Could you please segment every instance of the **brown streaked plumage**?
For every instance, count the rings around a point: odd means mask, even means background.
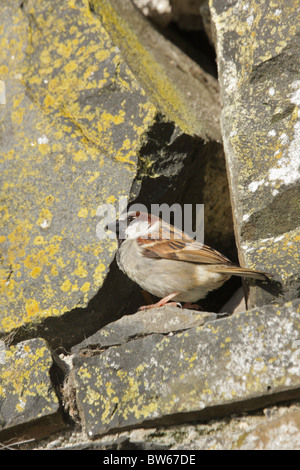
[[[235,265],[226,257],[209,246],[203,245],[175,227],[166,223],[154,215],[141,212],[129,212],[121,217],[117,223],[116,231],[119,241],[119,248],[117,256],[118,265],[129,277],[140,285],[145,290],[162,299],[156,306],[164,305],[167,301],[172,299],[176,301],[193,302],[204,298],[210,291],[218,288],[233,275],[248,277],[265,281],[269,276],[261,271],[252,270]]]

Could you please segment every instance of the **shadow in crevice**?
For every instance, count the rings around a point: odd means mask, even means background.
[[[256,282],[256,286],[269,293],[274,297],[277,298],[283,298],[284,294],[284,288],[281,282],[277,281],[273,279],[269,279],[264,281],[257,280]]]
[[[190,204],[195,210],[196,204],[204,204],[204,217],[205,243],[221,252],[234,262],[238,261],[234,235],[231,206],[226,172],[225,159],[222,145],[216,142],[204,142],[201,138],[182,133],[175,128],[174,123],[164,122],[164,115],[157,115],[156,120],[145,135],[144,142],[139,151],[139,164],[137,176],[132,186],[130,204],[140,203],[146,206],[147,210],[151,212],[151,204],[166,204],[170,207],[174,204],[178,204],[183,208],[185,204]],[[217,312],[241,285],[241,280],[233,277],[224,287],[213,293],[199,305],[206,310]]]
[[[139,306],[143,303],[143,299],[140,288],[126,277],[119,269],[115,260],[110,264],[110,269],[102,286],[96,295],[91,299],[86,307],[81,307],[75,308],[65,313],[58,317],[48,317],[43,321],[36,325],[32,324],[27,328],[25,326],[16,331],[10,344],[15,344],[23,340],[38,337],[44,338],[49,344],[52,349],[57,352],[68,352],[72,346],[82,341],[87,337],[94,333],[107,324],[118,319],[123,315],[135,312]]]
[[[250,309],[254,307],[260,307],[267,304],[282,304],[291,299],[295,297],[288,299],[286,289],[282,282],[269,276],[269,278],[263,281],[259,280],[244,280],[243,283],[245,295],[247,309]]]

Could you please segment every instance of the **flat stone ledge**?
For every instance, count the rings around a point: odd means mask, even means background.
[[[88,352],[88,350],[103,349],[113,346],[127,343],[129,341],[155,333],[164,334],[164,335],[189,329],[193,327],[200,326],[209,320],[211,321],[217,318],[218,314],[207,312],[200,312],[193,310],[182,309],[167,305],[159,308],[154,308],[149,311],[141,311],[131,315],[127,315],[118,320],[107,325],[71,349],[72,354]]]
[[[258,408],[279,401],[300,397],[300,366],[299,357],[300,323],[299,319],[300,301],[296,300],[281,306],[269,305],[216,321],[212,321],[173,335],[155,334],[133,340],[123,345],[111,347],[92,357],[75,357],[73,361],[78,408],[88,436],[93,438],[109,432],[141,426],[164,425],[211,418]]]

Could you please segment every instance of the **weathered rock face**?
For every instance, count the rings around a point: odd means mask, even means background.
[[[180,28],[188,30],[198,30],[203,28],[203,19],[201,15],[202,9],[208,4],[207,0],[187,0],[183,2],[180,0],[133,0],[133,2],[142,12],[146,16],[161,26],[164,27],[174,21]]]
[[[82,325],[93,315],[83,316],[96,308],[87,306],[102,285],[113,257],[116,244],[110,240],[99,240],[96,235],[96,226],[99,221],[95,211],[100,204],[115,201],[120,195],[129,194],[136,169],[136,155],[138,139],[154,116],[155,110],[133,78],[129,69],[120,59],[120,55],[102,26],[93,17],[86,3],[80,3],[74,8],[60,2],[24,2],[21,9],[18,2],[7,2],[2,17],[7,44],[2,51],[7,92],[6,105],[1,107],[2,137],[2,173],[3,177],[2,198],[2,263],[1,268],[2,290],[1,330],[4,334],[22,327],[24,336],[31,334],[28,329],[35,328],[53,344],[73,342]],[[100,322],[111,313],[99,299],[95,322]],[[122,302],[128,301],[128,294],[121,288],[118,311]],[[71,317],[64,321],[66,312],[74,311]],[[129,119],[134,114],[135,122]]]
[[[282,307],[268,306],[228,318],[211,321],[207,319],[203,326],[189,328],[182,332],[168,336],[165,328],[160,335],[158,329],[150,335],[124,343],[120,338],[112,338],[116,345],[103,350],[103,341],[99,345],[99,353],[90,357],[80,357],[80,351],[73,361],[78,404],[88,436],[94,438],[109,431],[132,427],[165,424],[210,418],[234,412],[262,407],[279,399],[284,400],[299,396],[300,382],[300,363],[295,344],[300,332],[299,313],[300,301]],[[102,334],[109,345],[109,331]],[[176,324],[177,309],[173,308],[173,319]],[[162,309],[152,314],[164,316]],[[118,330],[117,325],[112,330]]]
[[[27,439],[46,436],[50,433],[63,429],[65,425],[54,387],[50,378],[50,374],[53,363],[50,351],[44,340],[38,338],[32,340],[21,342],[3,352],[0,363],[0,442],[7,441],[11,443],[15,440],[20,440],[20,436],[23,436],[23,442]]]
[[[292,1],[277,4],[266,3],[262,6],[253,1],[239,2],[212,0],[211,5],[212,19],[214,27],[223,107],[221,123],[233,208],[236,235],[241,263],[250,267],[259,267],[273,274],[274,280],[282,283],[282,287],[270,286],[270,293],[259,289],[251,289],[249,305],[266,304],[274,299],[291,300],[299,295],[300,214],[299,178],[300,174],[299,143],[299,68],[300,64],[299,41],[296,31],[299,17],[296,3]]]
[[[280,406],[273,405],[254,413],[245,413],[241,416],[234,415],[231,419],[227,417],[205,423],[196,423],[154,428],[142,428],[129,430],[115,435],[107,435],[95,440],[88,440],[85,435],[79,431],[66,432],[62,434],[56,434],[39,442],[39,449],[90,450],[107,450],[111,452],[115,450],[151,450],[159,454],[161,450],[166,450],[171,454],[180,451],[217,450],[298,450],[300,445],[300,424],[299,420],[300,406],[298,402],[290,405]],[[21,446],[22,449],[33,449],[37,448],[35,443],[29,443]],[[200,455],[195,452],[196,458],[201,459]],[[111,455],[121,455],[116,453]]]
[[[175,309],[171,306],[166,305],[161,309],[153,309],[150,316],[148,311],[144,311],[138,312],[133,315],[124,316],[117,321],[111,323],[72,348],[70,353],[75,354],[79,352],[82,354],[84,350],[88,354],[95,349],[100,350],[113,346],[127,343],[128,341],[156,333],[163,334],[167,334],[171,332],[177,332],[203,325],[206,321],[215,319],[218,314],[203,312],[199,313],[195,311],[183,310]]]
[[[295,3],[265,5],[259,9],[254,2],[211,1],[223,105],[222,130],[239,253],[242,264],[272,272],[274,280],[250,291],[249,304],[254,308],[229,315],[241,300],[238,293],[222,308],[222,313],[187,311],[172,307],[132,314],[143,301],[138,288],[117,269],[114,259],[116,241],[98,239],[99,206],[110,203],[118,210],[119,196],[127,197],[129,202],[152,203],[205,203],[205,241],[234,259],[233,229],[219,124],[220,111],[217,82],[152,28],[128,0],[81,0],[75,1],[2,1],[0,77],[1,197],[0,267],[1,279],[0,339],[0,445],[42,437],[59,430],[48,447],[119,449],[295,448],[299,447],[300,335],[298,288],[299,238],[298,156],[297,152],[299,90]],[[219,289],[206,299],[211,310],[217,312],[225,300]],[[46,443],[24,443],[24,447],[45,448]],[[73,425],[66,431],[63,416]],[[286,406],[272,404],[288,401]]]
[[[114,239],[99,240],[95,231],[100,220],[96,209],[103,204],[114,204],[118,210],[119,197],[124,196],[144,203],[203,202],[210,200],[206,213],[207,220],[212,219],[210,238],[217,225],[216,243],[222,248],[221,230],[227,231],[228,237],[223,248],[232,250],[232,224],[222,148],[220,142],[218,91],[216,81],[153,30],[129,2],[79,1],[72,5],[58,0],[41,2],[30,0],[23,2],[4,2],[2,17],[3,34],[1,75],[6,85],[6,105],[1,104],[1,165],[2,179],[1,202],[1,296],[0,333],[2,337],[14,331],[15,341],[40,335],[48,340],[51,345],[69,347],[106,324],[140,303],[137,289],[112,263],[116,246]],[[217,201],[221,198],[227,201],[225,210]],[[214,177],[209,170],[213,164],[217,169]],[[196,77],[188,75],[192,66],[196,72]],[[218,181],[218,191],[214,191],[215,177]]]

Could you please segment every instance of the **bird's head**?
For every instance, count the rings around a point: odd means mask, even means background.
[[[152,214],[139,211],[130,211],[120,215],[119,219],[112,223],[107,225],[106,229],[110,230],[116,233],[118,240],[132,239],[143,238],[156,238],[156,232],[159,233],[159,225],[160,219]]]

